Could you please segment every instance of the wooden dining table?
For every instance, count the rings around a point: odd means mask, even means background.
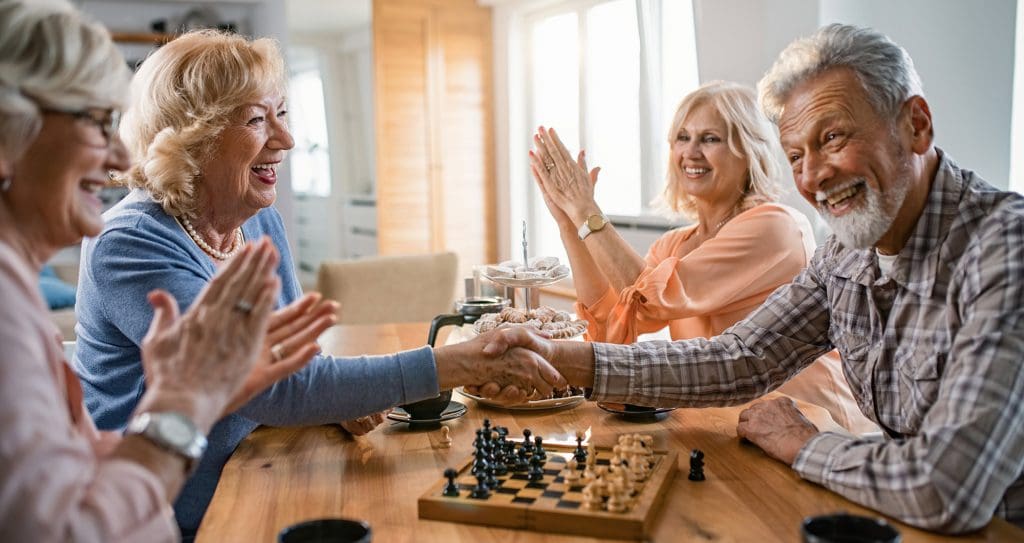
[[[295,428],[259,428],[242,442],[229,460],[198,534],[198,542],[274,542],[282,528],[306,520],[339,516],[369,522],[376,542],[468,541],[537,542],[589,542],[610,540],[418,519],[417,499],[442,478],[443,469],[460,463],[472,454],[475,432],[486,418],[510,429],[510,436],[519,436],[526,427],[549,441],[572,441],[577,430],[589,431],[592,443],[611,446],[622,432],[653,435],[655,448],[679,451],[678,473],[671,483],[648,536],[649,541],[800,542],[800,524],[806,517],[841,512],[884,518],[884,514],[861,507],[824,488],[801,479],[788,466],[765,455],[759,448],[741,441],[736,434],[737,419],[744,406],[716,408],[679,408],[655,420],[634,422],[604,411],[592,402],[548,411],[509,410],[484,406],[456,393],[453,398],[469,406],[466,416],[443,423],[450,429],[452,444],[445,448],[439,428],[418,429],[390,420],[365,436],[352,437],[335,425]],[[320,339],[324,352],[337,355],[380,354],[424,346],[428,323],[335,326]],[[996,518],[981,531],[955,538],[923,531],[887,518],[901,533],[905,543],[953,541],[1024,541],[1024,531]],[[705,482],[687,480],[689,453],[694,448],[705,452]],[[800,403],[801,410],[822,429],[835,427],[826,410]]]

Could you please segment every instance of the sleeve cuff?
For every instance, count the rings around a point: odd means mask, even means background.
[[[633,394],[633,385],[636,381],[634,373],[637,367],[633,360],[633,352],[629,345],[623,345],[600,343],[593,343],[595,363],[594,368],[594,386],[587,398],[594,401],[608,401],[626,403],[632,403],[628,400]]]
[[[402,382],[401,386],[403,399],[401,405],[435,397],[440,393],[435,360],[432,347],[425,346],[418,349],[396,353],[401,371]]]
[[[808,440],[801,449],[791,467],[804,479],[824,486],[829,474],[834,470],[837,459],[833,453],[843,448],[850,438],[834,432],[822,432]]]

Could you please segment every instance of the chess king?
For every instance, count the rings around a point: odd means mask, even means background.
[[[816,429],[787,398],[757,403],[741,413],[736,431],[806,479],[911,525],[948,534],[981,529],[995,515],[1024,528],[1024,366],[1024,197],[993,187],[935,145],[931,111],[909,53],[887,37],[871,29],[834,24],[789,45],[758,85],[762,108],[778,128],[799,191],[831,226],[834,232],[797,277],[724,334],[706,339],[643,342],[630,345],[552,341],[522,328],[499,331],[486,350],[497,353],[511,346],[529,347],[551,362],[574,385],[593,388],[589,400],[669,407],[741,404],[767,393],[804,369],[809,361],[834,348],[839,350],[853,392],[864,413],[884,430],[885,440],[866,440]]]

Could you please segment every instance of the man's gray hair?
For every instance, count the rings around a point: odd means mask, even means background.
[[[906,100],[915,95],[924,96],[920,78],[907,51],[885,35],[872,29],[842,24],[829,24],[809,37],[796,40],[785,49],[757,85],[762,110],[772,122],[778,124],[785,103],[793,89],[803,82],[833,68],[847,68],[855,73],[876,113],[885,118],[894,118]]]

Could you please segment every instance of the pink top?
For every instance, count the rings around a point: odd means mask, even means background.
[[[0,531],[6,541],[175,541],[179,538],[171,507],[166,503],[162,481],[134,461],[106,458],[121,438],[119,434],[97,431],[82,402],[82,389],[75,374],[64,358],[60,333],[48,317],[48,312],[38,289],[38,275],[7,244],[0,242],[0,400]]]
[[[807,265],[815,250],[815,242],[809,222],[802,214],[782,204],[762,204],[741,213],[726,224],[717,235],[686,254],[682,254],[682,246],[696,230],[696,225],[670,231],[653,243],[645,258],[646,266],[634,283],[619,292],[611,288],[591,307],[576,302],[575,310],[578,316],[589,321],[587,340],[624,344],[635,343],[639,334],[654,332],[668,326],[673,340],[715,336],[745,317],[781,285],[788,283]],[[861,414],[843,374],[837,353],[827,354],[785,384],[779,391],[826,408],[838,423],[857,433],[878,429]]]

